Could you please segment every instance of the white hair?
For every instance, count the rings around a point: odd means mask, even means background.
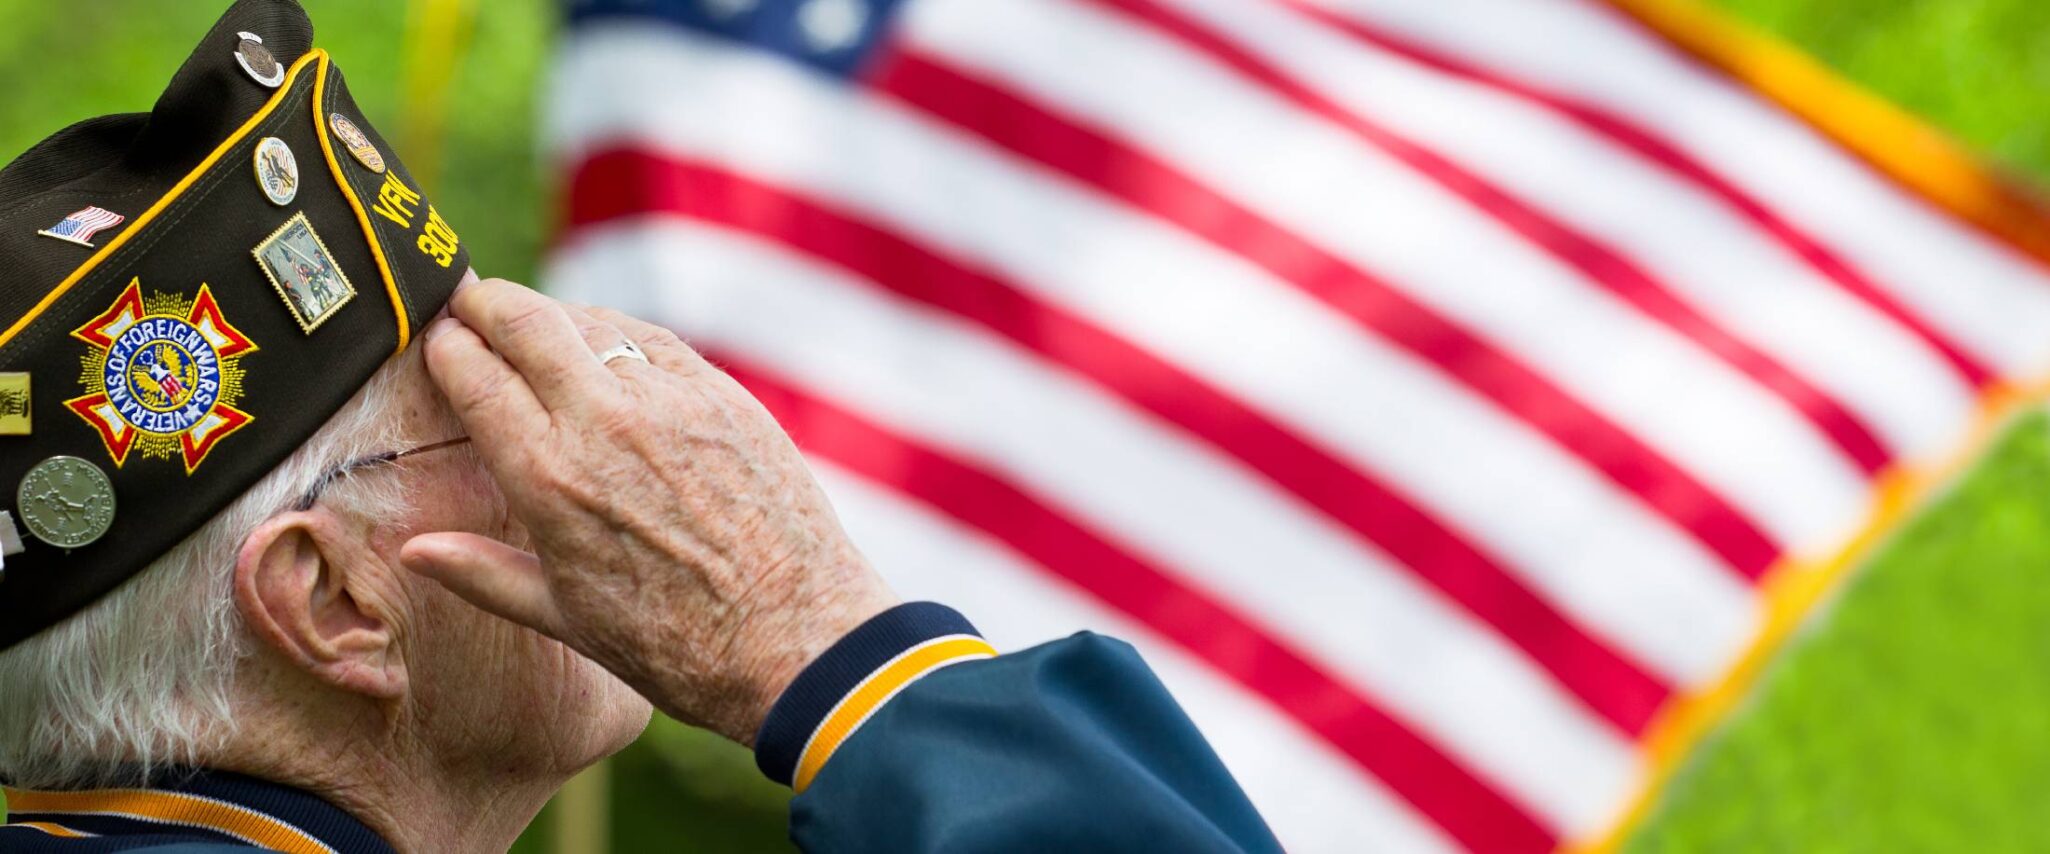
[[[407,446],[401,406],[395,405],[405,368],[419,359],[416,348],[388,362],[327,424],[249,491],[135,577],[83,611],[0,654],[0,780],[22,788],[54,788],[135,785],[155,769],[193,763],[237,732],[233,711],[236,671],[252,644],[232,599],[233,569],[245,538],[262,522],[284,510],[337,464]],[[399,478],[350,478],[323,494],[323,502],[382,524],[403,518],[408,506]]]

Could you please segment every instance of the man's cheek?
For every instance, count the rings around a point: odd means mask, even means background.
[[[438,677],[463,686],[472,703],[502,718],[517,706],[545,694],[544,687],[558,682],[562,677],[553,652],[547,649],[548,640],[536,633],[482,611],[450,594],[436,606],[438,627],[434,641],[439,648],[431,653],[437,659],[433,668]]]

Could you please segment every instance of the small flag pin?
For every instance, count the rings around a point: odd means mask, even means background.
[[[51,228],[39,231],[40,235],[58,239],[88,247],[93,247],[92,238],[101,231],[116,226],[125,221],[125,217],[96,206],[90,206],[69,215]]]

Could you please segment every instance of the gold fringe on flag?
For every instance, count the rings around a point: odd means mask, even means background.
[[[1974,155],[1951,137],[1843,78],[1799,50],[1695,0],[1605,0],[1676,47],[1769,100],[1912,193],[2045,264],[2050,264],[2050,206],[2031,186]],[[1864,524],[1848,544],[1828,555],[1786,555],[1761,581],[1762,629],[1735,664],[1708,688],[1673,698],[1654,720],[1640,747],[1647,780],[1618,821],[1602,835],[1569,848],[1582,852],[1617,851],[1652,811],[1679,766],[1754,688],[1759,677],[1791,637],[1901,523],[1953,481],[2020,412],[2050,403],[2050,377],[2021,386],[1997,383],[1981,391],[1972,430],[1950,458],[1928,468],[1895,464],[1880,474]]]

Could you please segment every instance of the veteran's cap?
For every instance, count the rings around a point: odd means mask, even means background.
[[[186,538],[285,459],[336,411],[441,308],[469,265],[459,238],[351,98],[340,71],[314,42],[313,26],[295,0],[238,0],[202,39],[150,112],[91,118],[52,135],[0,171],[0,554],[0,649],[12,646],[90,605]]]

